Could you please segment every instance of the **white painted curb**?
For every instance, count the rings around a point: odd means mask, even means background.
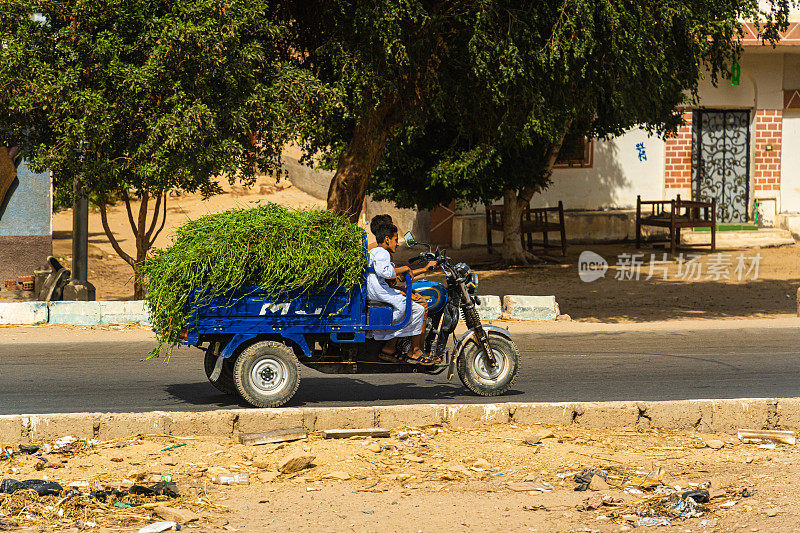
[[[555,300],[555,296],[535,296],[513,295],[507,295],[503,298],[504,318],[516,320],[555,320],[560,313],[559,307]]]
[[[103,301],[81,302],[72,301],[38,302],[8,302],[0,303],[0,325],[26,325],[46,323],[55,324],[78,325],[122,324],[137,323],[149,326],[149,314],[144,300],[136,301]]]
[[[48,308],[45,302],[12,302],[0,304],[0,324],[6,325],[9,324],[15,324],[28,325],[48,322]]]
[[[502,314],[502,307],[500,298],[495,295],[479,295],[478,298],[479,303],[476,307],[481,320],[490,320],[499,319]]]

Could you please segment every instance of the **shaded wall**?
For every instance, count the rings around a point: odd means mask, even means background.
[[[39,268],[45,264],[47,256],[52,254],[52,184],[49,172],[33,173],[23,160],[16,169],[16,176],[0,202],[0,282],[20,276],[32,274],[34,269]],[[2,155],[7,157],[6,150],[1,149]]]

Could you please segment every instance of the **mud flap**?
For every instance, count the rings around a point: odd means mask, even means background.
[[[217,346],[217,356],[215,366],[213,371],[209,379],[214,382],[218,380],[221,374],[223,363],[225,358],[219,353],[219,349]]]

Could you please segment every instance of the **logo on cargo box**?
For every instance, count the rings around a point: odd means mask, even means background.
[[[292,304],[288,303],[277,304],[269,302],[265,302],[262,306],[259,315],[264,317],[267,313],[274,315],[285,315],[289,314]],[[312,313],[301,309],[297,309],[292,312],[293,315],[322,315],[323,308],[320,307],[315,309]]]

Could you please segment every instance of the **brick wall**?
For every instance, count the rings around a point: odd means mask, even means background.
[[[756,110],[755,127],[754,176],[754,191],[780,190],[781,156],[782,120],[782,110],[768,109],[760,109]],[[766,150],[767,145],[773,146],[771,151]]]
[[[691,189],[691,183],[692,115],[692,110],[685,110],[683,113],[684,125],[680,127],[676,135],[668,137],[665,142],[665,189]]]

